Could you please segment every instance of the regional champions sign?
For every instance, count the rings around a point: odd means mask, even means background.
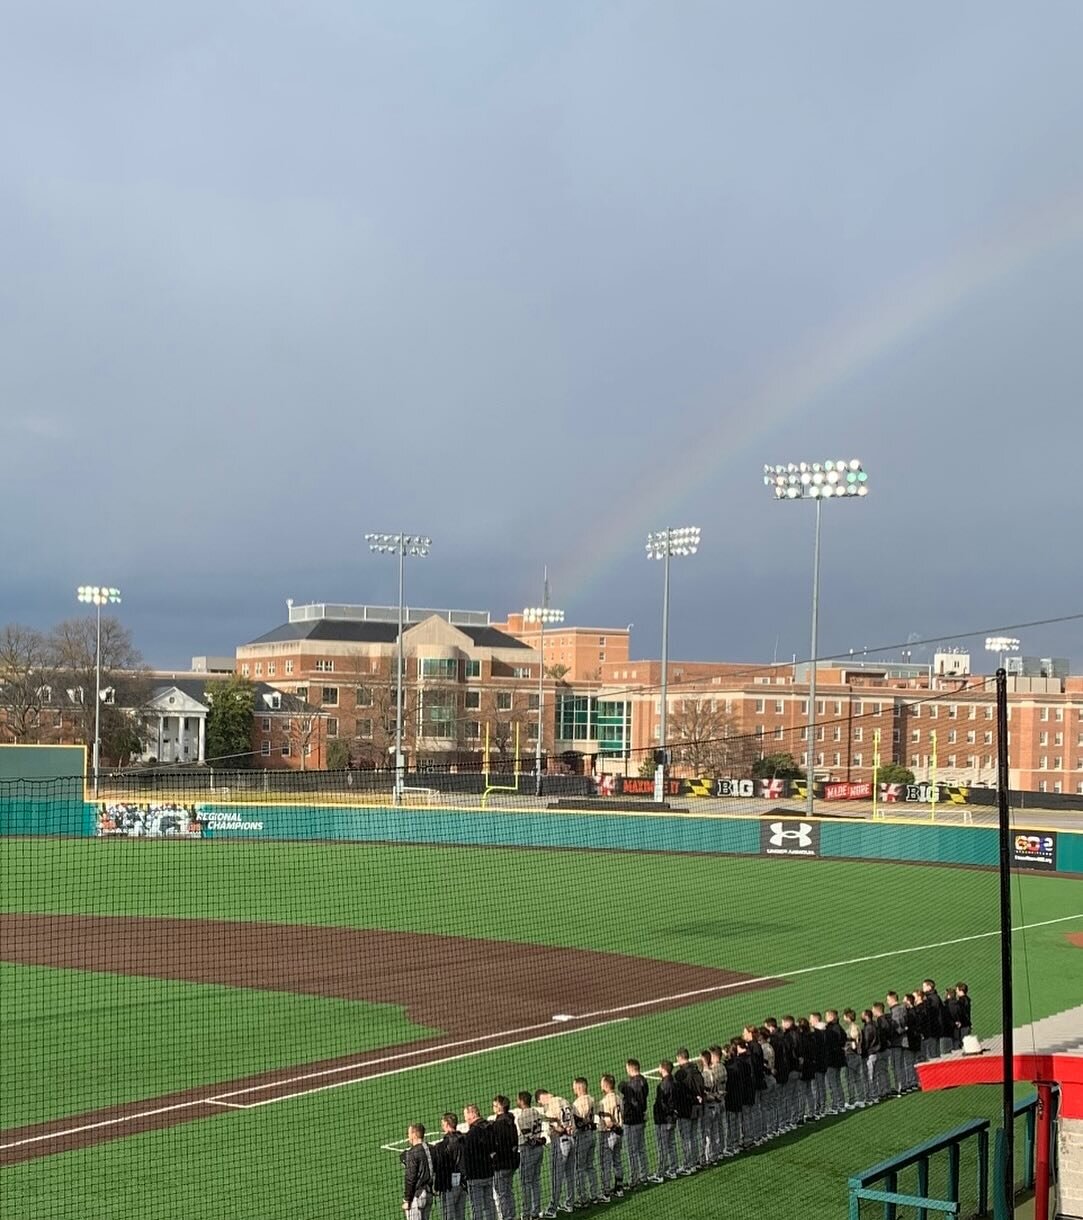
[[[787,819],[783,818],[760,823],[760,840],[761,854],[772,856],[803,857],[817,857],[820,853],[820,824],[798,819]]]
[[[1049,871],[1054,870],[1056,865],[1057,837],[1056,832],[1046,831],[1016,830],[1012,837],[1012,866],[1016,868]]]

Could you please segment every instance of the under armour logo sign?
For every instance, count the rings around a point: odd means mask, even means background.
[[[781,847],[792,841],[798,847],[806,848],[812,846],[812,825],[804,822],[798,823],[794,829],[788,829],[786,823],[780,821],[771,823],[769,827],[772,832],[770,840],[771,845]]]

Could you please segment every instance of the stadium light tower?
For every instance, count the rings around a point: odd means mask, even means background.
[[[660,748],[664,751],[663,756],[668,762],[667,733],[668,655],[668,636],[670,573],[670,561],[673,556],[682,557],[694,555],[699,547],[701,531],[699,527],[690,526],[665,529],[647,534],[646,551],[648,559],[664,560],[664,576],[662,627],[660,738]],[[655,801],[661,801],[664,797],[664,784],[666,761],[656,766],[656,778],[660,769],[663,783],[655,787]]]
[[[546,604],[540,607],[526,608],[523,612],[524,622],[537,623],[539,631],[538,649],[540,661],[539,665],[537,739],[535,755],[536,796],[542,796],[542,752],[544,680],[544,632],[546,624],[556,624],[564,622],[565,614],[563,610],[555,609],[548,606],[548,596],[544,600]]]
[[[93,784],[94,800],[99,798],[100,739],[101,673],[101,606],[121,603],[120,590],[114,587],[96,586],[79,586],[77,590],[77,598],[80,603],[94,605],[96,613],[95,682],[94,735],[92,754]]]
[[[820,549],[822,501],[830,499],[858,499],[867,496],[867,475],[858,459],[809,463],[805,462],[763,466],[763,481],[773,492],[775,499],[781,501],[813,500],[816,506],[811,624],[811,648],[807,730],[807,813],[811,816],[814,811],[815,750]]]
[[[998,668],[1004,668],[1005,654],[1011,652],[1019,652],[1020,642],[1018,638],[1003,636],[992,636],[985,639],[985,650],[998,654]]]
[[[404,762],[402,749],[403,729],[403,669],[404,665],[403,644],[404,616],[404,569],[406,556],[423,557],[428,555],[433,541],[428,537],[400,533],[395,534],[379,533],[365,533],[365,539],[372,553],[396,555],[398,559],[398,623],[397,646],[396,710],[394,799],[396,804],[401,802],[404,783]]]

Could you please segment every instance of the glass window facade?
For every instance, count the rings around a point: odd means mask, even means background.
[[[631,726],[631,703],[623,700],[600,700],[594,697],[567,694],[558,696],[557,721],[557,737],[564,741],[593,741],[598,743],[599,753],[621,754],[629,747]]]
[[[420,663],[420,678],[427,679],[456,680],[458,676],[458,662],[452,658],[421,658]]]

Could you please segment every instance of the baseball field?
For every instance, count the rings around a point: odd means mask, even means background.
[[[969,983],[979,1036],[999,1029],[996,876],[987,870],[930,864],[700,854],[682,838],[682,851],[615,849],[598,815],[598,834],[559,848],[432,843],[0,837],[0,1214],[27,1218],[368,1217],[400,1215],[401,1170],[396,1152],[411,1120],[436,1128],[439,1114],[527,1087],[570,1091],[572,1076],[619,1072],[629,1054],[652,1066],[684,1044],[697,1050],[769,1015],[869,1004],[890,989],[911,990],[925,977]],[[996,1115],[995,1090],[908,1097],[807,1128],[689,1179],[668,1183],[603,1209],[620,1216],[798,1216],[819,1220],[845,1215],[847,1174],[977,1115]],[[1013,880],[1017,1025],[1083,1002],[1083,880],[1021,871]],[[440,838],[468,837],[470,812],[431,810],[422,816],[445,822]]]

